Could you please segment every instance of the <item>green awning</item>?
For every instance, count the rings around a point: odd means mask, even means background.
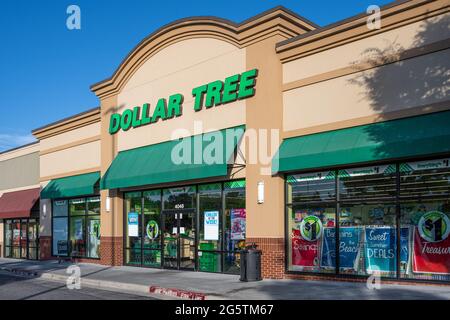
[[[284,140],[272,162],[272,173],[314,169],[383,160],[394,159],[416,156],[444,153],[450,151],[450,111],[445,111],[424,115],[343,129],[291,138]]]
[[[51,180],[47,186],[41,191],[41,199],[57,199],[75,197],[80,196],[93,195],[95,192],[95,188],[100,179],[100,172],[91,173],[67,177]]]
[[[238,143],[241,139],[245,130],[245,126],[240,126],[222,130],[156,144],[120,152],[113,161],[110,167],[101,180],[101,189],[111,189],[131,187],[207,178],[213,177],[226,176],[228,171],[227,165],[231,158]],[[209,159],[202,159],[202,152],[213,157]],[[172,151],[175,155],[176,161],[172,161]]]

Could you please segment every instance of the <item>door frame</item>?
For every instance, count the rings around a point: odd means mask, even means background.
[[[197,271],[197,239],[198,237],[196,208],[190,208],[186,209],[163,209],[161,212],[161,226],[162,230],[161,235],[161,240],[162,256],[161,254],[162,262],[162,268],[165,269],[176,270]],[[180,267],[181,263],[181,259],[180,236],[180,224],[181,220],[177,214],[192,214],[194,219],[193,227],[195,228],[194,245],[195,249],[194,258],[194,268],[186,268]],[[164,256],[165,248],[165,238],[164,234],[165,228],[165,217],[168,215],[175,215],[176,222],[177,228],[177,257],[176,261],[177,267],[174,268],[165,266],[165,254]]]

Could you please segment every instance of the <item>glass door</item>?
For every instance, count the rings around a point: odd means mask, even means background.
[[[195,270],[195,239],[196,235],[195,228],[195,210],[165,210],[163,213],[163,242],[164,246],[163,250],[164,254],[164,267],[172,269],[186,269]]]
[[[164,266],[165,268],[178,269],[178,221],[176,217],[176,213],[164,212],[163,215],[163,238]]]
[[[38,251],[39,245],[39,235],[38,237],[39,227],[38,229],[39,224],[37,220],[33,219],[30,219],[28,223],[28,259],[33,260],[37,260],[39,256],[39,249]]]
[[[20,258],[23,259],[27,259],[28,255],[28,245],[27,247],[28,240],[27,236],[28,234],[27,226],[27,222],[26,220],[22,220],[20,226]]]

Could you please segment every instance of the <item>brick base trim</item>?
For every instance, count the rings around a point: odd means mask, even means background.
[[[247,238],[245,242],[250,243],[254,242],[258,245],[258,249],[262,250],[262,277],[265,279],[284,279],[285,261],[284,242],[284,238]]]
[[[39,260],[48,260],[52,259],[52,254],[51,250],[52,242],[52,237],[48,236],[40,236],[39,239],[39,244],[40,248],[39,249],[40,253]]]
[[[100,259],[99,263],[103,265],[115,266],[119,266],[123,265],[123,237],[101,237],[100,248]]]

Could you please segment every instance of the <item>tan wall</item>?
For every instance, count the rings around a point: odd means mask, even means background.
[[[444,75],[435,76],[426,72],[429,67],[439,65],[450,70],[450,62],[448,58],[450,50],[446,50],[392,64],[350,75],[333,79],[308,86],[284,92],[284,116],[283,127],[285,131],[307,128],[352,119],[371,116],[381,113],[387,113],[432,104],[447,100],[446,92],[449,90],[449,86],[444,84]],[[430,88],[423,87],[430,83],[437,82]]]
[[[352,64],[361,62],[369,54],[375,54],[366,50],[374,49],[378,51],[388,51],[391,53],[397,53],[409,49],[429,44],[440,40],[444,40],[448,38],[448,26],[450,14],[438,16],[425,20],[414,23],[354,42],[308,56],[300,59],[294,60],[283,65],[283,83],[286,83],[327,72],[336,69],[346,67]]]
[[[259,70],[255,96],[247,101],[247,129],[280,129],[282,125],[282,73],[281,64],[274,50],[275,44],[282,39],[275,36],[247,48],[247,69],[258,68]],[[284,238],[284,191],[283,178],[264,174],[261,170],[268,167],[259,161],[255,163],[247,162],[246,171],[247,238]],[[265,182],[265,201],[262,205],[257,203],[257,188],[258,182]],[[275,145],[279,146],[279,138]],[[247,155],[250,154],[247,146]]]
[[[52,153],[41,155],[40,160],[40,169],[41,179],[45,179],[45,177],[49,177],[57,175],[62,175],[67,174],[71,176],[73,172],[100,167],[100,155],[101,141],[95,141],[89,143],[73,147]]]
[[[448,83],[450,64],[449,56],[450,50],[444,50],[448,45],[448,33],[442,32],[444,22],[447,28],[450,15],[436,17],[387,32],[284,64],[284,81],[290,81],[283,95],[284,103],[284,111],[283,128],[287,136],[306,134],[377,121],[393,117],[403,117],[423,112],[431,112],[450,108],[448,93],[450,87]],[[339,74],[339,68],[347,67],[355,62],[353,73]],[[387,57],[397,57],[398,62],[386,64],[382,60]],[[305,79],[311,79],[311,76],[321,80],[305,85]],[[295,89],[295,83],[304,82]],[[405,60],[405,49],[409,51]],[[422,52],[416,48],[421,47]],[[398,56],[399,52],[404,56]]]
[[[100,136],[100,122],[95,123],[91,124],[79,128],[46,138],[41,140],[40,145],[40,151],[45,153],[47,151],[55,148],[59,148],[79,142],[91,138]]]
[[[172,133],[175,129],[188,129],[190,133],[183,136],[194,135],[194,120],[203,122],[203,132],[237,126],[245,123],[245,100],[219,106],[206,110],[195,112],[193,108],[194,99],[191,92],[193,88],[217,80],[223,81],[226,77],[246,71],[245,56],[245,49],[239,49],[227,42],[209,38],[200,38],[180,41],[162,50],[146,61],[132,77],[118,96],[119,114],[125,109],[141,106],[145,103],[150,103],[152,112],[159,98],[167,98],[174,93],[180,93],[184,96],[183,113],[180,117],[130,130],[126,132],[120,131],[117,135],[119,151],[170,140]]]
[[[40,143],[37,143],[23,147],[10,151],[5,152],[0,154],[0,161],[4,161],[17,158],[22,156],[31,154],[37,152],[39,152],[40,148]]]

